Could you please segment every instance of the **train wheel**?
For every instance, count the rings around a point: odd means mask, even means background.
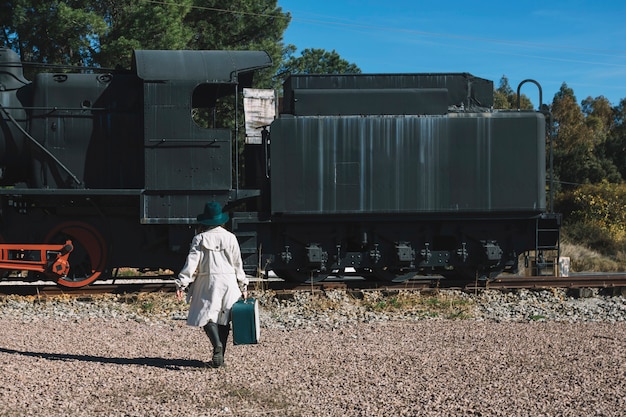
[[[57,283],[62,286],[67,287],[82,287],[90,284],[96,280],[101,276],[105,269],[107,257],[107,248],[105,240],[99,232],[87,223],[81,222],[66,222],[57,226],[50,232],[46,238],[46,243],[62,243],[69,239],[73,242],[74,249],[69,257],[70,271],[66,277],[58,278]]]
[[[373,275],[378,279],[383,281],[394,282],[402,282],[414,277],[417,273],[414,271],[409,271],[409,272],[396,269],[384,268],[373,268],[372,271]]]
[[[274,270],[275,274],[286,281],[294,282],[307,283],[313,283],[322,281],[327,278],[330,274],[317,271],[310,271],[294,269],[277,269],[279,270]]]

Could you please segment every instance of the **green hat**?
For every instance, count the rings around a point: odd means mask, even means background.
[[[228,214],[222,212],[222,206],[217,202],[210,202],[205,205],[204,212],[197,216],[197,221],[204,225],[221,225],[225,223],[229,220]]]

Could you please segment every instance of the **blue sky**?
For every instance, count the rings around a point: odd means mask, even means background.
[[[381,1],[363,0],[278,0],[278,5],[292,14],[292,19],[284,37],[284,42],[298,47],[297,57],[304,48],[318,48],[337,51],[341,57],[359,66],[364,73],[467,72],[476,76],[493,80],[496,88],[503,75],[507,77],[514,91],[520,82],[530,77],[542,85],[544,103],[550,103],[564,81],[572,89],[579,103],[586,97],[605,96],[614,106],[626,97],[626,0],[566,1],[448,1],[396,0]],[[536,107],[539,101],[537,87],[528,82],[522,88],[522,93],[527,95]]]

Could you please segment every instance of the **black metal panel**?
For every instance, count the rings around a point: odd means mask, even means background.
[[[7,118],[2,113],[3,126],[0,132],[0,166],[4,167],[0,180],[0,186],[10,186],[15,183],[29,177],[31,173],[29,169],[31,158],[27,151],[28,147],[28,142],[21,129],[26,128],[27,114],[23,107],[32,105],[29,101],[32,86],[23,79],[21,66],[18,66],[19,56],[12,51],[0,48],[0,98],[3,108],[3,112],[10,115],[18,124],[4,122]],[[18,90],[13,88],[22,87]]]
[[[264,51],[228,51],[158,50],[138,50],[134,52],[133,63],[134,69],[139,77],[145,80],[196,80],[201,82],[220,83],[241,83],[237,76],[241,73],[247,73],[270,66],[272,62],[268,53]]]
[[[144,108],[146,179],[145,188],[149,190],[229,190],[232,186],[230,129],[208,129],[198,126],[192,118],[192,95],[196,82],[173,81],[161,83],[144,83]]]
[[[544,211],[546,207],[545,188],[545,117],[539,113],[533,112],[499,112],[477,116],[470,114],[450,114],[449,136],[451,149],[449,179],[452,191],[458,202],[474,202],[474,207],[468,203],[465,208],[459,203],[459,210],[470,209],[489,211],[497,210]]]
[[[142,128],[140,115],[141,105],[141,87],[137,78],[129,75],[93,74],[39,74],[34,81],[33,116],[30,129],[31,135],[81,182],[80,186],[86,188],[143,188]],[[34,148],[35,169],[34,186],[41,187],[64,188],[77,186],[65,171],[47,155]]]
[[[448,93],[446,89],[429,88],[419,89],[408,88],[404,89],[297,89],[293,91],[293,115],[345,115],[376,114],[399,115],[408,114],[417,115],[424,114],[441,115],[448,112]]]
[[[193,81],[171,81],[160,83],[144,83],[144,113],[145,141],[146,145],[154,145],[154,142],[191,141],[202,141],[207,139],[207,131],[199,127],[192,119],[192,95],[197,83]]]
[[[226,129],[210,129],[210,137],[204,140],[188,141],[166,141],[145,148],[146,182],[146,190],[228,190],[232,189],[230,131]]]
[[[184,194],[166,193],[153,194],[146,192],[141,196],[140,219],[141,224],[197,224],[196,215],[202,212],[205,206],[208,201],[216,201],[224,206],[229,198],[229,193],[218,194],[206,192],[207,193],[188,193]]]
[[[288,78],[283,85],[284,95],[284,113],[294,113],[294,91],[305,89],[386,89],[425,88],[448,89],[447,106],[477,106],[489,108],[493,106],[493,82],[467,73],[429,74],[351,74],[329,75],[293,75]]]
[[[508,112],[504,113],[462,113],[436,117],[407,116],[394,118],[381,116],[361,117],[281,117],[271,125],[272,213],[298,214],[411,212],[434,213],[520,211],[538,212],[545,209],[544,122],[543,115],[532,112]]]

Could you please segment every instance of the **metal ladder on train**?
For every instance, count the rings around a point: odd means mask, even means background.
[[[545,213],[536,219],[535,247],[534,254],[531,258],[532,275],[537,276],[554,276],[559,275],[560,245],[560,229],[561,215],[557,213]]]

